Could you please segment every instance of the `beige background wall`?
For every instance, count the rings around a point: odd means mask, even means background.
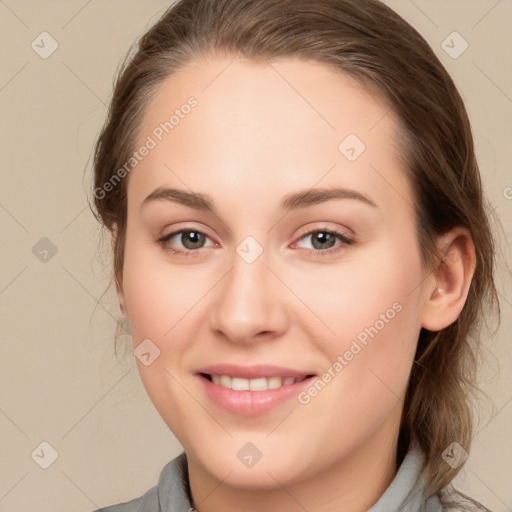
[[[0,0],[0,43],[1,166],[0,213],[2,252],[0,279],[1,337],[0,430],[0,511],[7,512],[37,510],[41,512],[84,511],[137,497],[154,485],[164,464],[180,452],[180,447],[154,409],[142,388],[132,354],[118,360],[114,357],[112,333],[120,315],[114,293],[103,294],[110,277],[108,242],[98,246],[100,233],[86,203],[87,182],[83,178],[95,137],[104,117],[115,69],[132,41],[146,29],[170,3],[162,1],[92,0],[70,1]],[[512,77],[510,64],[512,45],[512,3],[507,0],[386,0],[425,36],[455,79],[465,99],[473,124],[479,160],[490,201],[502,220],[508,238],[512,230]],[[500,278],[503,318],[502,328],[485,349],[490,362],[484,369],[481,386],[494,399],[495,407],[486,406],[465,471],[457,479],[457,485],[495,511],[512,510],[511,462],[512,458],[512,362],[510,346],[512,299],[510,279]],[[440,45],[455,30],[470,44],[466,51],[454,59]],[[50,462],[51,448],[39,444],[45,440],[59,455],[47,470],[39,465]],[[452,45],[452,55],[463,47],[457,38]],[[59,47],[44,60],[40,55],[51,50],[54,43]],[[510,261],[510,249],[504,246],[505,257]],[[56,42],[45,36],[37,37],[46,30]]]

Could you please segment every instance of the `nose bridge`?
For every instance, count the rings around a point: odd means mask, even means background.
[[[276,279],[267,267],[269,260],[267,252],[251,237],[246,237],[237,247],[233,255],[231,268],[219,284],[210,320],[211,328],[216,331],[221,332],[230,340],[236,342],[250,342],[256,335],[265,333],[267,337],[277,334],[285,328],[286,320],[284,305],[280,299],[280,294],[272,281]]]

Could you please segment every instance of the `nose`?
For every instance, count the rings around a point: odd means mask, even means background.
[[[250,263],[244,260],[238,253],[234,253],[232,268],[215,288],[211,313],[209,316],[210,328],[217,336],[221,336],[232,342],[246,344],[264,340],[269,341],[281,336],[287,330],[289,322],[289,312],[287,308],[287,302],[286,289],[273,272],[267,267],[268,261],[265,251],[256,260]]]

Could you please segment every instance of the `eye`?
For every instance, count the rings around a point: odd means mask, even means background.
[[[311,254],[324,256],[325,255],[331,255],[345,249],[347,245],[350,245],[354,243],[354,239],[348,237],[344,234],[338,231],[330,229],[318,229],[309,232],[301,236],[300,241],[310,238],[311,242],[309,249]],[[337,246],[336,244],[337,240],[341,241]]]
[[[210,239],[207,235],[200,231],[192,229],[185,229],[173,232],[157,240],[160,245],[166,250],[174,254],[189,255],[204,247],[205,247],[205,242]],[[182,246],[182,248],[172,247],[179,242]]]
[[[211,239],[201,231],[192,229],[184,229],[170,233],[156,240],[165,250],[178,255],[192,255],[202,248],[207,247],[206,242]],[[305,240],[310,237],[311,243],[309,249],[310,254],[323,256],[335,254],[346,248],[346,246],[354,243],[354,239],[348,237],[344,234],[338,231],[330,229],[316,229],[308,232],[300,237],[299,241]],[[209,246],[214,246],[216,245],[213,241]],[[177,244],[181,244],[181,247],[175,248]],[[294,247],[299,242],[295,242]],[[338,245],[335,244],[339,241]]]

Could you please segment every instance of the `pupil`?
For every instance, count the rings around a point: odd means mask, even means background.
[[[182,242],[185,247],[189,249],[192,249],[196,248],[201,247],[201,242],[203,241],[204,235],[191,231],[190,231],[182,234]]]
[[[313,244],[316,249],[322,248],[328,248],[332,247],[335,241],[335,237],[331,234],[327,232],[317,232],[316,236],[314,237],[313,238]],[[329,242],[334,242],[332,243],[328,244],[327,247],[323,246],[319,247],[318,248],[316,242],[319,238],[320,240],[320,245],[325,244]]]

